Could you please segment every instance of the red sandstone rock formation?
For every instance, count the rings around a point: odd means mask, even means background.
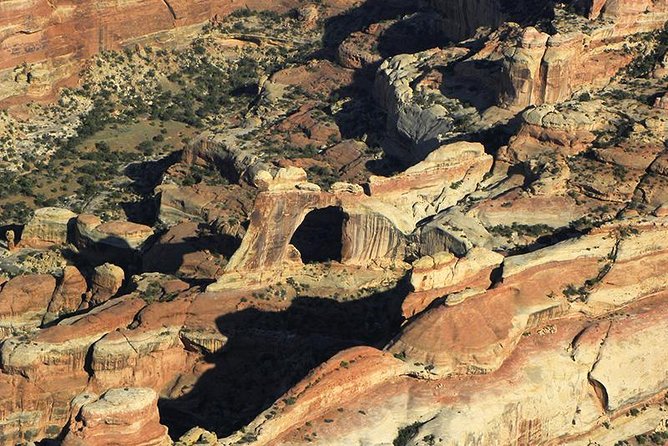
[[[363,437],[379,443],[390,443],[399,436],[399,430],[416,423],[415,439],[434,438],[448,445],[466,444],[469,438],[479,438],[483,444],[498,442],[505,444],[577,444],[581,441],[615,442],[617,438],[632,435],[647,426],[659,425],[663,416],[663,377],[662,367],[654,361],[666,360],[661,352],[648,357],[638,353],[639,348],[648,348],[658,336],[663,339],[666,328],[666,304],[663,296],[626,309],[626,316],[608,321],[592,321],[579,317],[560,320],[532,331],[520,340],[513,355],[494,373],[452,379],[420,378],[413,374],[404,374],[402,361],[386,356],[377,351],[358,352],[353,350],[338,355],[321,368],[329,374],[315,373],[289,393],[297,403],[290,406],[274,406],[276,416],[267,421],[263,418],[252,425],[258,437],[258,444],[347,444]],[[641,361],[643,379],[648,385],[646,391],[627,386],[628,378],[627,368],[618,366],[622,357],[626,361]],[[645,407],[643,424],[626,415],[633,407]],[[330,390],[342,387],[357,391],[333,395]],[[344,361],[349,365],[345,369],[339,365]],[[233,444],[233,436],[224,444]]]
[[[86,279],[76,267],[72,266],[67,266],[63,272],[63,276],[58,285],[48,306],[46,314],[44,316],[43,323],[48,323],[63,315],[75,312],[81,305],[88,287]]]
[[[432,256],[425,256],[414,262],[410,279],[413,292],[407,296],[402,305],[404,317],[409,318],[423,311],[437,298],[450,294],[448,301],[452,302],[480,292],[492,286],[492,275],[494,270],[500,266],[503,260],[503,256],[483,248],[475,247],[470,250],[465,257],[460,259],[448,252],[439,252]]]
[[[72,403],[75,415],[69,425],[67,434],[62,442],[63,446],[86,446],[114,444],[120,446],[165,446],[173,444],[167,433],[167,428],[161,425],[157,408],[158,394],[151,389],[143,388],[117,388],[108,390],[100,397],[89,394],[83,394],[76,397]]]
[[[456,41],[465,39],[473,36],[478,28],[482,27],[495,28],[507,21],[521,23],[531,21],[535,21],[541,17],[551,17],[551,5],[545,2],[529,1],[504,2],[500,0],[430,0],[431,4],[445,15],[444,31],[448,37]],[[633,26],[648,27],[655,27],[657,23],[661,24],[666,21],[667,3],[663,0],[578,0],[571,2],[578,13],[591,20],[615,20]]]
[[[531,438],[541,442],[587,432],[598,435],[600,420],[617,419],[633,404],[651,404],[653,395],[662,390],[661,377],[656,374],[665,358],[651,346],[665,334],[664,291],[668,285],[668,275],[663,267],[668,251],[665,219],[655,218],[607,226],[585,237],[503,260],[503,278],[493,278],[489,268],[494,268],[501,256],[475,248],[457,263],[425,259],[415,263],[412,282],[415,289],[445,296],[444,303],[427,308],[429,300],[418,300],[417,314],[387,348],[397,357],[367,347],[344,352],[319,368],[284,397],[292,402],[274,404],[272,417],[263,416],[250,427],[262,443],[303,440],[295,430],[307,422],[318,426],[318,440],[325,444],[340,444],[372,434],[391,441],[399,427],[440,414],[424,432],[438,434],[455,445],[459,437],[471,434],[455,415],[467,403],[466,416],[490,418],[490,431],[474,427],[484,437],[497,432],[512,436],[529,415],[536,427]],[[193,369],[200,352],[218,352],[228,341],[216,328],[216,319],[236,311],[241,297],[249,295],[242,288],[213,293],[184,292],[188,285],[163,283],[162,290],[176,290],[175,300],[148,304],[132,295],[111,300],[86,314],[66,319],[27,338],[13,337],[3,342],[0,358],[0,414],[8,421],[0,439],[15,442],[33,435],[40,438],[57,432],[72,418],[68,442],[103,435],[103,424],[71,400],[85,390],[101,393],[116,387],[149,386],[158,392],[172,387],[174,375]],[[631,385],[635,378],[611,366],[621,358],[639,360],[639,350],[646,357],[642,388]],[[133,432],[145,432],[146,440],[162,436],[150,409],[126,428]],[[522,409],[514,415],[496,411],[493,402],[499,398]],[[601,399],[586,377],[590,375],[607,390],[608,400]],[[509,379],[521,387],[521,391],[500,392],[499,383]],[[576,425],[559,423],[560,428],[547,422],[551,417],[576,418]],[[609,326],[609,318],[623,305],[625,317]],[[347,421],[346,433],[322,420]],[[541,364],[538,375],[525,374],[531,357],[531,364]],[[607,331],[601,360],[594,361]],[[110,415],[127,421],[125,409]],[[279,190],[272,193],[285,199],[289,192]],[[652,420],[648,413],[641,426]],[[527,403],[527,394],[538,404]],[[314,197],[300,190],[301,197]],[[578,411],[576,401],[585,401]],[[450,375],[461,375],[455,382]],[[558,407],[569,407],[565,414]]]
[[[309,182],[305,172],[288,163],[276,173],[248,153],[223,153],[207,141],[184,154],[191,164],[224,159],[260,189],[241,246],[224,270],[191,238],[199,236],[198,222],[180,223],[164,234],[144,259],[157,269],[168,259],[170,271],[195,280],[224,276],[205,293],[186,283],[154,273],[131,278],[137,289],[132,294],[111,299],[123,282],[123,271],[105,266],[91,280],[95,308],[38,331],[39,323],[51,322],[78,308],[88,287],[81,272],[69,266],[59,282],[48,276],[21,276],[0,284],[0,444],[56,437],[69,425],[64,444],[162,444],[168,442],[155,407],[156,391],[174,399],[184,395],[213,364],[202,359],[227,348],[236,340],[220,332],[219,319],[260,307],[249,304],[250,286],[263,287],[304,266],[308,252],[299,250],[293,238],[314,211],[336,209],[318,224],[335,215],[337,224],[315,234],[340,229],[338,259],[344,268],[377,269],[415,257],[408,276],[411,289],[401,309],[408,321],[384,350],[365,346],[343,351],[311,372],[247,428],[221,444],[257,436],[257,444],[391,444],[402,428],[414,426],[417,442],[539,444],[568,444],[594,440],[603,445],[653,428],[666,418],[659,405],[666,392],[666,350],[668,233],[666,219],[668,157],[655,139],[591,149],[590,156],[608,169],[591,178],[585,174],[591,160],[571,160],[590,148],[597,131],[596,107],[568,113],[547,105],[526,110],[518,133],[498,152],[494,174],[508,174],[495,188],[484,184],[493,162],[480,144],[439,145],[429,156],[407,156],[414,166],[395,176],[371,178],[366,192],[360,185],[336,183],[328,192]],[[531,28],[506,27],[492,36],[473,62],[499,62],[502,67],[501,97],[509,107],[563,100],[582,87],[596,87],[627,61],[629,55],[605,53],[618,47],[625,33],[657,28],[665,2],[607,1],[582,2],[588,16],[613,21],[611,27],[588,36],[580,33],[548,35]],[[622,221],[549,247],[533,246],[529,253],[504,257],[485,248],[491,236],[479,222],[491,227],[522,223],[564,228],[604,201],[616,212],[634,197],[652,207],[654,216]],[[382,78],[397,84],[378,88],[389,105],[411,105],[414,84],[437,86],[444,78],[430,70],[445,67],[468,55],[465,47],[398,57],[388,62]],[[172,223],[190,218],[211,223],[227,215],[222,209],[241,188],[161,188],[161,219]],[[151,228],[126,222],[101,223],[95,216],[78,216],[80,246],[103,244],[136,250],[154,233]],[[179,4],[171,1],[141,29],[162,29],[163,15],[172,27],[191,22],[209,3]],[[36,239],[60,244],[66,240],[69,213],[62,219],[36,219],[28,231]],[[448,110],[441,114],[412,109],[403,131],[441,138],[438,122]],[[273,81],[302,85],[319,92],[319,76],[296,67],[274,75]],[[330,134],[312,118],[308,107],[288,117],[285,132],[303,124],[320,139]],[[359,162],[362,149],[343,143],[326,151],[343,167]],[[100,29],[100,45],[128,43],[135,30],[119,28],[125,34],[109,37],[98,22],[89,30],[84,25],[71,39]],[[54,27],[65,26],[72,11],[87,17],[88,6],[54,3]],[[33,94],[41,94],[39,71],[20,67],[11,82],[25,82]],[[478,12],[482,24],[499,20],[483,2],[451,2]],[[324,82],[332,85],[353,75],[320,62]],[[38,22],[34,32],[12,34],[6,41],[18,48],[43,34]],[[665,100],[641,124],[654,131],[666,123],[660,117]],[[263,302],[268,313],[289,312],[288,302]],[[609,173],[615,165],[628,169],[624,181]],[[145,1],[138,10],[145,19],[155,5]],[[420,79],[430,57],[439,60]],[[280,346],[286,344],[280,332],[270,332]],[[635,407],[644,408],[638,418],[626,416]],[[93,49],[83,46],[71,54],[89,54]],[[325,238],[315,238],[315,247],[325,249]],[[455,209],[465,196],[473,199],[460,209]],[[415,229],[424,216],[435,220]],[[119,19],[105,15],[99,22]],[[469,70],[455,67],[458,76]]]
[[[567,99],[575,92],[581,89],[598,89],[606,85],[615,74],[633,60],[633,55],[623,52],[619,44],[605,44],[611,41],[622,40],[627,31],[619,31],[613,30],[589,36],[582,33],[557,34],[550,36],[538,32],[531,28],[526,28],[518,41],[515,48],[502,50],[507,54],[504,64],[504,85],[501,94],[501,103],[508,106],[522,108],[532,104],[555,103]],[[644,31],[638,28],[637,32]]]
[[[648,265],[642,246],[656,246],[655,262],[666,261],[665,220],[652,220],[647,223],[636,222],[637,231],[629,236],[624,225],[610,226],[588,236],[524,255],[505,258],[502,279],[495,287],[471,297],[435,306],[408,323],[401,334],[387,348],[395,357],[370,348],[356,348],[341,353],[317,369],[245,429],[245,435],[252,434],[259,444],[345,444],[367,438],[376,443],[391,443],[404,427],[415,424],[417,431],[413,438],[440,438],[443,444],[466,444],[469,438],[479,438],[482,443],[499,441],[505,444],[573,444],[594,439],[603,443],[651,429],[662,420],[665,389],[665,349],[651,347],[666,335],[666,272],[656,275],[656,268]],[[620,367],[621,361],[640,361],[641,385],[634,368]],[[627,414],[634,407],[645,407],[645,413],[631,422]],[[224,439],[222,444],[233,444],[241,434]],[[623,312],[614,311],[624,305]]]
[[[340,221],[323,222],[332,224],[331,231],[342,231],[342,247],[337,256],[343,264],[353,265],[378,266],[401,258],[406,246],[406,237],[418,220],[436,212],[442,207],[451,206],[472,190],[491,167],[492,159],[484,151],[480,144],[460,143],[442,147],[422,162],[403,173],[390,178],[372,177],[369,184],[370,196],[365,195],[360,187],[339,183],[329,192],[322,192],[318,186],[307,182],[306,172],[298,168],[283,168],[274,177],[264,170],[256,176],[255,183],[266,190],[258,195],[250,220],[250,225],[240,247],[231,259],[218,283],[208,287],[211,291],[224,289],[228,281],[247,280],[277,280],[285,266],[301,264],[301,254],[290,242],[297,229],[313,210],[338,208],[345,217]],[[443,178],[450,178],[452,183],[443,184]],[[414,191],[419,183],[419,193]]]
[[[0,293],[0,335],[9,335],[16,331],[33,329],[39,326],[55,291],[56,285],[56,279],[49,275],[30,275],[28,276],[19,276],[2,285]]]
[[[473,85],[470,101],[479,100],[475,95],[483,95],[485,108],[495,104],[515,111],[531,105],[551,104],[570,99],[575,93],[595,90],[605,87],[615,75],[643,52],[642,48],[634,50],[639,41],[633,35],[660,30],[668,19],[668,3],[664,0],[653,2],[620,1],[597,3],[592,8],[603,8],[599,18],[590,20],[574,15],[564,17],[558,16],[552,21],[556,29],[549,34],[533,27],[503,22],[504,15],[499,13],[500,2],[494,0],[467,2],[434,0],[435,4],[449,13],[448,18],[464,26],[477,26],[479,20],[498,29],[479,38],[484,40],[483,47],[461,59],[463,49],[431,50],[412,55],[403,54],[386,60],[382,65],[376,80],[376,97],[397,123],[394,127],[415,143],[417,155],[423,154],[422,139],[429,139],[451,130],[452,124],[447,115],[436,113],[433,107],[416,110],[415,98],[420,86],[416,80],[429,75],[431,70],[449,66],[454,70],[442,83],[445,88],[449,84]],[[445,26],[449,31],[457,28]],[[495,18],[487,20],[487,14]]]
[[[122,268],[112,264],[106,263],[95,268],[91,281],[91,296],[90,301],[86,304],[93,306],[98,305],[105,302],[115,295],[120,289],[125,279],[125,274]]]
[[[485,153],[484,147],[480,144],[461,142],[441,146],[429,154],[425,160],[390,178],[372,176],[369,180],[370,196],[398,208],[408,215],[412,214],[415,223],[428,216],[433,215],[452,206],[477,188],[478,184],[492,167],[493,158]]]
[[[384,209],[374,200],[366,200],[363,195],[348,192],[328,193],[313,191],[295,191],[263,192],[258,197],[255,208],[251,216],[251,224],[240,247],[231,259],[219,283],[209,287],[211,291],[224,289],[226,281],[239,279],[260,281],[273,281],[280,278],[279,272],[290,264],[294,265],[301,263],[300,253],[290,244],[290,239],[309,212],[319,209],[338,208],[347,216],[340,230],[343,234],[343,245],[339,256],[344,264],[370,264],[375,261],[382,262],[399,257],[405,248],[405,241],[400,228],[408,228],[409,222],[402,218],[397,222],[392,214],[398,212],[389,207]]]
[[[100,218],[93,215],[82,214],[77,217],[76,222],[76,235],[75,240],[78,245],[82,247],[91,247],[97,245],[113,247],[128,250],[137,249],[143,245],[149,237],[153,236],[153,229],[148,226],[126,221],[111,221],[103,223]]]

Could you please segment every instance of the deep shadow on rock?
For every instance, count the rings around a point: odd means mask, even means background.
[[[219,332],[229,339],[222,351],[206,358],[213,368],[203,374],[187,394],[175,400],[161,399],[159,404],[162,424],[168,425],[171,437],[177,438],[190,428],[197,425],[226,437],[247,424],[305,376],[308,372],[340,351],[358,345],[368,345],[382,348],[398,331],[402,322],[401,305],[408,291],[408,284],[403,280],[395,289],[352,301],[343,302],[321,297],[297,297],[286,310],[274,312],[249,309],[219,317],[216,322]]]
[[[182,155],[182,151],[176,151],[165,157],[157,160],[151,160],[132,163],[125,167],[124,174],[133,181],[130,187],[144,199],[136,202],[128,202],[120,203],[129,221],[137,223],[151,225],[155,222],[157,211],[157,204],[153,196],[154,188],[160,184],[165,173],[168,168],[180,161]]]

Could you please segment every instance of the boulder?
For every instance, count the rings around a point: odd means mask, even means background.
[[[404,301],[402,307],[404,316],[409,318],[423,310],[436,298],[465,291],[474,295],[484,291],[492,285],[492,272],[501,265],[504,259],[502,255],[495,253],[484,248],[477,247],[472,249],[462,258],[458,258],[447,252],[442,252],[420,258],[414,262],[410,275],[410,281],[413,291]]]
[[[429,222],[418,229],[416,236],[416,241],[420,255],[427,256],[443,251],[448,251],[460,257],[466,256],[469,251],[476,247],[490,248],[492,236],[477,219],[463,213],[456,206],[437,215]]]
[[[122,268],[112,264],[106,263],[95,268],[92,278],[91,295],[88,305],[98,305],[106,301],[117,294],[124,282],[125,278],[125,274]]]
[[[126,250],[136,250],[142,247],[143,245],[154,233],[153,229],[147,226],[126,221],[111,221],[104,223],[96,216],[82,214],[76,219],[76,224],[78,239],[78,244],[82,246],[105,246]]]

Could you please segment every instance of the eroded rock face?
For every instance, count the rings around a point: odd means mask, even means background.
[[[397,223],[390,219],[397,210],[390,208],[383,208],[381,204],[371,200],[365,200],[364,196],[345,193],[336,194],[313,191],[295,191],[267,192],[259,194],[251,219],[251,225],[239,248],[226,267],[226,273],[239,273],[249,277],[249,273],[255,272],[272,277],[278,269],[295,262],[301,263],[302,259],[299,252],[290,243],[291,239],[308,214],[319,209],[337,209],[347,217],[332,221],[331,231],[339,234],[337,243],[341,246],[333,251],[331,257],[340,259],[344,263],[370,263],[374,261],[380,262],[400,258],[405,246],[405,235],[399,227],[408,228],[409,223],[404,221]],[[259,257],[255,254],[259,252],[264,253]],[[389,211],[390,218],[384,212]]]
[[[553,21],[555,30],[523,23],[545,2],[435,1],[454,36],[471,36],[480,25],[495,28],[459,45],[394,56],[381,63],[374,87],[375,98],[385,110],[390,131],[381,145],[393,162],[376,158],[377,134],[339,142],[345,132],[332,122],[319,122],[315,101],[297,105],[274,126],[290,143],[326,146],[314,159],[284,159],[272,164],[248,150],[226,148],[224,135],[204,134],[184,149],[182,166],[172,166],[155,192],[160,201],[159,222],[168,227],[153,244],[154,228],[125,221],[106,222],[85,213],[76,218],[75,242],[80,252],[100,251],[92,265],[67,266],[61,279],[39,274],[0,279],[0,443],[14,444],[45,438],[64,438],[64,445],[113,444],[171,445],[156,409],[159,393],[163,420],[183,435],[179,444],[394,444],[399,437],[410,444],[609,444],[665,424],[667,303],[668,275],[668,157],[666,153],[665,86],[654,84],[641,101],[631,101],[626,90],[595,93],[634,56],[624,48],[665,21],[665,1],[576,1],[569,20]],[[395,23],[386,20],[354,32],[331,52],[346,69],[324,59],[259,78],[260,97],[275,105],[287,87],[300,87],[315,97],[349,86],[361,71],[382,61],[377,44]],[[65,211],[42,211],[26,229],[29,239],[58,245],[70,240]],[[181,187],[169,183],[185,164],[216,166],[234,185]],[[164,3],[177,28],[189,22],[207,2],[181,4]],[[31,94],[43,94],[40,68],[30,65],[17,69],[13,82],[29,84]],[[126,43],[130,38],[104,25],[132,1],[100,19],[100,45]],[[322,163],[340,171],[339,183],[315,182],[304,169]],[[303,27],[315,26],[321,6],[310,5],[295,11]],[[87,6],[51,4],[65,27],[71,14],[86,14]],[[10,44],[44,37],[36,18],[34,32],[11,32]],[[141,8],[148,31],[162,18],[147,1]],[[640,88],[662,77],[665,59],[654,65],[651,78],[633,85]],[[244,429],[221,441],[196,424],[228,434],[243,424]],[[372,168],[399,173],[373,176],[362,186]]]
[[[252,196],[238,186],[207,186],[202,184],[189,187],[170,185],[159,185],[156,191],[160,201],[158,219],[164,224],[170,226],[189,221],[214,222],[217,220],[226,221],[244,214],[252,202]]]
[[[182,371],[187,369],[190,359],[180,339],[180,332],[186,321],[186,312],[190,304],[187,299],[170,302],[161,302],[147,307],[138,313],[136,327],[122,329],[108,333],[93,345],[91,356],[91,368],[94,373],[94,382],[101,388],[109,388],[126,385],[150,387],[161,392],[173,379],[175,371]]]
[[[470,112],[459,104],[450,102],[445,105],[428,100],[431,89],[417,90],[413,85],[429,70],[444,67],[465,56],[468,51],[464,48],[452,47],[454,48],[428,50],[414,55],[404,54],[386,59],[379,68],[374,85],[374,96],[379,105],[387,111],[388,115],[387,119],[390,136],[383,146],[384,151],[390,156],[399,160],[406,165],[412,165],[422,160],[432,151],[442,145],[441,141],[454,131],[455,120],[466,118]]]
[[[56,279],[49,275],[18,276],[2,285],[0,293],[0,334],[5,336],[15,332],[28,331],[39,326],[46,312],[56,288]]]
[[[591,20],[572,12],[566,12],[560,5],[550,13],[551,6],[544,2],[516,2],[512,4],[490,0],[473,2],[439,1],[432,2],[447,12],[446,19],[458,24],[444,27],[456,34],[472,35],[476,27],[484,24],[496,30],[479,35],[476,45],[471,42],[460,42],[461,48],[435,49],[413,54],[402,54],[389,58],[382,63],[377,75],[374,90],[378,102],[388,113],[388,127],[391,137],[382,147],[391,156],[410,164],[420,160],[443,140],[456,138],[457,134],[476,124],[480,116],[465,106],[473,104],[484,120],[505,118],[494,106],[517,111],[531,105],[552,104],[567,100],[575,95],[597,90],[607,86],[611,79],[644,51],[634,37],[646,32],[660,30],[668,18],[668,5],[663,1],[640,5],[635,2],[615,2],[604,5],[598,3],[580,9],[583,14],[599,17]],[[531,12],[533,7],[539,8],[546,17],[551,17],[552,29],[547,32],[530,25],[503,22],[513,15],[537,18]],[[503,9],[513,10],[510,15],[504,15]],[[458,27],[473,28],[462,31]],[[662,73],[659,65],[657,75]]]
[[[245,150],[237,148],[230,148],[225,144],[224,140],[221,136],[205,132],[187,146],[183,154],[183,160],[188,163],[194,164],[201,160],[214,165],[221,166],[227,166],[230,175],[250,181],[259,171],[269,169],[268,165],[256,155]]]
[[[511,163],[525,162],[538,159],[545,154],[556,153],[566,156],[573,156],[585,151],[595,139],[593,132],[595,130],[598,110],[594,104],[583,103],[574,105],[574,109],[560,110],[549,104],[528,108],[521,116],[521,126],[517,134],[512,137],[507,147],[503,148],[499,158],[504,161]]]
[[[70,418],[70,403],[74,397],[84,391],[90,377],[85,369],[86,356],[91,346],[106,333],[129,325],[137,313],[145,304],[140,299],[122,298],[96,308],[86,314],[63,320],[56,325],[42,330],[28,339],[13,336],[5,340],[0,349],[0,405],[5,423],[0,433],[0,439],[4,442],[15,443],[32,439],[58,436]]]
[[[64,244],[72,240],[74,224],[77,215],[66,209],[50,207],[36,210],[34,216],[25,227],[23,232],[21,241],[23,246],[51,244]]]
[[[369,188],[371,197],[392,205],[407,213],[412,213],[415,224],[427,216],[434,215],[454,205],[467,195],[474,191],[492,166],[493,158],[485,153],[484,147],[480,144],[461,142],[442,146],[429,154],[425,160],[392,177],[387,178],[372,176],[369,180]]]
[[[301,227],[308,234],[314,225],[332,235],[333,251],[329,258],[350,265],[379,265],[403,261],[408,236],[420,219],[451,206],[476,189],[477,185],[491,168],[493,158],[485,153],[483,145],[463,142],[444,146],[431,154],[422,162],[397,175],[390,177],[371,177],[369,183],[369,195],[365,195],[362,188],[337,183],[330,192],[322,192],[319,187],[309,182],[305,170],[296,167],[282,168],[274,176],[266,171],[259,172],[254,181],[265,191],[258,195],[247,232],[239,248],[231,258],[219,283],[208,287],[210,291],[223,289],[226,280],[236,280],[241,273],[250,279],[251,273],[266,277],[275,276],[282,268],[297,265],[309,257],[309,247],[300,245],[297,236]],[[310,243],[318,244],[315,232]],[[332,214],[318,219],[321,212]]]
[[[542,17],[546,19],[554,15],[553,6],[547,2],[529,1],[505,2],[501,0],[476,0],[468,2],[463,0],[430,0],[431,4],[445,16],[444,32],[452,39],[456,41],[463,40],[473,36],[478,28],[484,27],[493,29],[506,22],[524,23]],[[666,5],[665,1],[635,0],[577,0],[570,3],[574,12],[590,20],[612,20],[635,26],[652,26],[665,20]]]
[[[156,392],[151,389],[143,388],[118,388],[108,390],[100,397],[90,394],[83,394],[74,399],[73,404],[77,413],[69,425],[67,434],[62,442],[64,446],[77,446],[103,444],[154,446],[172,445],[172,442],[167,434],[167,428],[160,424],[159,415],[157,407],[158,396]]]
[[[383,352],[367,346],[345,351],[328,361],[290,391],[255,422],[244,433],[222,441],[226,445],[251,432],[260,444],[307,443],[299,430],[307,422],[317,427],[320,444],[346,444],[364,437],[391,443],[399,429],[420,420],[422,436],[434,435],[460,445],[473,434],[485,441],[528,434],[529,444],[605,436],[601,423],[607,419],[614,425],[636,403],[652,406],[631,426],[621,424],[617,432],[639,433],[656,421],[653,396],[662,395],[666,385],[663,352],[644,359],[656,344],[647,340],[662,339],[665,322],[666,257],[668,224],[663,217],[649,217],[610,224],[588,235],[525,254],[505,257],[480,247],[471,247],[461,259],[446,253],[435,253],[414,262],[410,277],[415,292],[404,301],[404,313],[409,321]],[[0,403],[6,416],[10,442],[31,435],[48,436],[71,420],[68,441],[93,441],[107,424],[92,421],[98,412],[86,412],[76,397],[89,386],[98,389],[148,386],[159,392],[173,388],[174,374],[192,370],[198,354],[221,351],[229,341],[215,325],[219,316],[235,312],[246,292],[238,288],[219,293],[189,293],[187,284],[154,274],[135,278],[138,294],[113,299],[83,315],[64,320],[29,337],[9,338],[2,343],[0,382],[7,391]],[[301,184],[305,177],[295,170],[278,176],[280,188],[262,193],[276,206],[287,198],[333,200],[338,194],[286,188],[290,177]],[[140,431],[150,441],[159,430],[151,411],[134,414],[127,438]],[[636,385],[632,372],[615,370],[615,361],[624,358],[645,363],[643,385]],[[115,412],[117,406],[104,401],[103,419],[113,419],[125,427],[127,412]],[[353,186],[333,188],[356,198],[357,207],[371,199]],[[463,418],[485,420],[485,427],[462,422]],[[25,395],[18,406],[15,391]],[[336,424],[345,421],[345,433]],[[499,382],[513,383],[506,390]]]
[[[258,195],[250,220],[250,226],[238,249],[230,260],[223,275],[216,284],[209,286],[210,291],[225,289],[227,281],[247,280],[255,281],[279,279],[281,270],[300,265],[313,250],[319,251],[318,243],[329,243],[326,260],[340,260],[343,264],[360,265],[369,265],[399,261],[405,252],[406,236],[412,229],[412,222],[394,206],[365,195],[357,187],[345,188],[340,184],[331,192],[324,192],[316,185],[308,182],[306,173],[302,168],[281,168],[274,177],[267,171],[259,173],[255,181],[265,190]],[[295,235],[303,225],[305,240],[294,239]],[[317,235],[328,236],[325,242]]]
[[[631,62],[633,56],[618,51],[615,46],[605,46],[605,40],[610,38],[611,31],[602,31],[597,35],[589,36],[581,33],[557,34],[550,36],[527,27],[519,37],[515,49],[503,48],[506,55],[503,67],[504,88],[500,93],[501,103],[509,107],[523,108],[529,105],[559,102],[569,98],[574,93],[582,88],[591,89],[599,89],[606,85],[611,77]],[[506,46],[508,41],[504,39],[502,46]]]
[[[557,11],[554,21],[557,33],[549,35],[528,27],[514,33],[516,37],[510,37],[506,29],[492,35],[487,45],[491,49],[497,47],[501,48],[503,64],[502,70],[504,83],[500,98],[502,104],[511,107],[524,107],[531,104],[554,103],[568,99],[574,92],[595,90],[604,87],[613,76],[630,63],[634,56],[622,50],[623,42],[633,42],[627,40],[630,35],[661,29],[668,18],[668,5],[665,1],[653,2],[617,1],[613,2],[591,2],[583,12],[593,20],[580,26],[575,24],[579,20],[577,15],[560,16],[561,12]],[[492,50],[490,59],[494,59],[493,53],[499,50]]]
[[[492,248],[492,236],[480,222],[477,218],[465,214],[455,206],[435,216],[431,221],[417,229],[414,234],[419,255],[424,256],[432,256],[444,252],[451,253],[459,257],[464,257],[473,249],[478,247],[487,248]]]
[[[85,277],[81,273],[78,268],[71,266],[67,266],[63,271],[63,276],[60,280],[46,311],[43,319],[43,323],[48,323],[63,315],[74,312],[81,306],[88,288],[88,284]]]
[[[507,21],[511,21],[520,23],[527,19],[550,13],[545,8],[544,2],[522,0],[514,2],[505,2],[501,0],[476,0],[472,1],[460,0],[430,0],[431,4],[445,16],[443,30],[449,38],[455,41],[463,40],[473,36],[479,27],[495,28]]]
[[[312,379],[333,390],[327,394],[312,391],[309,384],[310,380],[301,382],[286,395],[286,400],[296,402],[296,404],[287,404],[284,400],[272,406],[271,410],[278,414],[281,422],[258,422],[256,431],[254,423],[251,435],[262,444],[277,444],[282,441],[293,442],[296,438],[287,439],[285,435],[289,428],[303,425],[303,420],[313,415],[320,416],[325,408],[332,404],[339,407],[348,400],[354,388],[360,394],[366,394],[373,391],[379,383],[392,382],[407,370],[403,363],[389,354],[367,347],[359,347],[348,350],[337,355],[312,372]],[[331,436],[326,440],[335,442],[329,444],[342,444],[346,441],[350,441],[351,436],[347,439],[342,436],[337,439]],[[240,434],[222,440],[222,444],[232,444],[244,436]]]
[[[654,23],[660,23],[665,20],[664,14],[667,12],[667,5],[665,1],[650,1],[646,0],[634,1],[625,0],[619,1],[607,0],[603,1],[595,0],[591,3],[590,15],[595,15],[599,11],[602,18],[608,18],[631,24],[635,21],[639,24],[653,26]]]
[[[475,247],[468,252],[465,257],[458,258],[449,252],[440,252],[430,256],[422,257],[413,263],[410,280],[413,291],[405,300],[403,304],[403,313],[406,318],[411,317],[425,309],[435,298],[452,294],[447,300],[451,303],[464,296],[478,294],[491,286],[493,272],[503,263],[503,256],[483,248]]]

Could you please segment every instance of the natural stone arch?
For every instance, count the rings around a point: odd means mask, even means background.
[[[207,291],[221,291],[233,283],[237,286],[241,283],[251,284],[270,281],[279,281],[284,273],[304,262],[333,260],[349,266],[378,266],[403,259],[406,247],[406,236],[412,229],[411,219],[406,215],[399,213],[397,209],[380,201],[362,194],[343,192],[336,193],[297,189],[293,190],[265,191],[258,194],[247,231],[238,249],[230,259],[223,274],[216,283],[209,286]],[[299,242],[295,242],[294,237],[306,220],[306,227],[310,226],[309,215],[322,216],[327,208],[336,208],[334,222],[337,230],[332,230],[332,244],[336,245],[327,255],[318,257],[308,253],[299,252]],[[306,251],[303,245],[300,250]]]

